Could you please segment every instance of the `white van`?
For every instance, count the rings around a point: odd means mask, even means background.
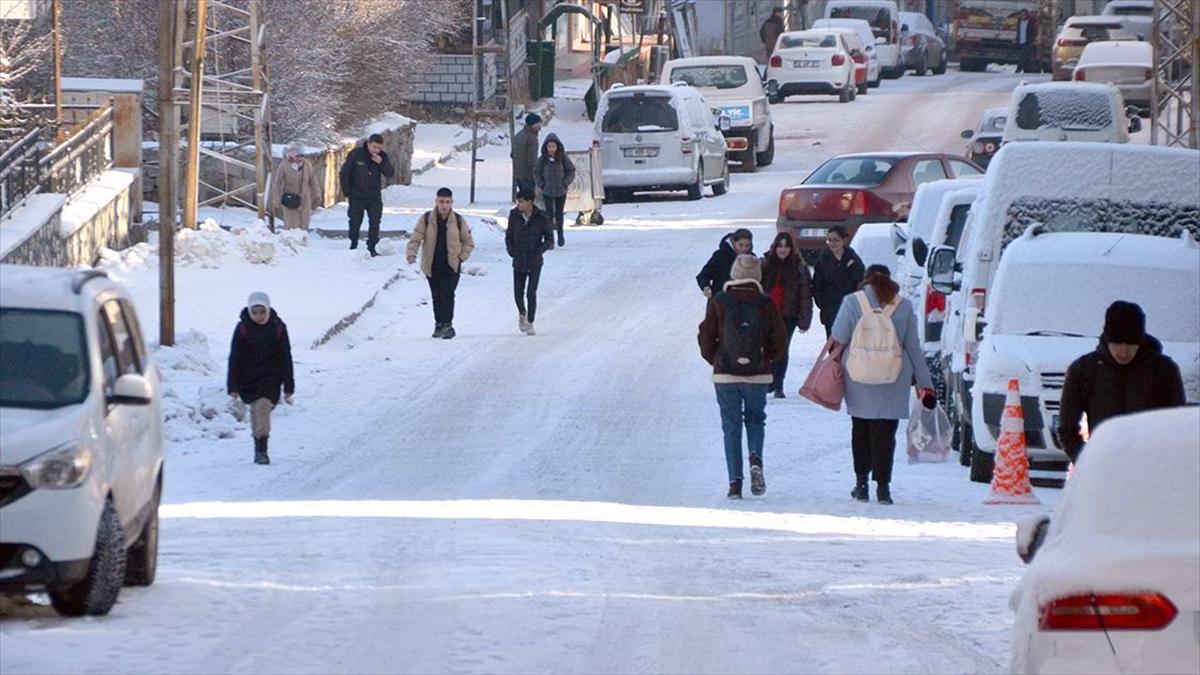
[[[867,59],[867,87],[872,88],[879,87],[882,77],[881,68],[876,47],[876,40],[870,24],[866,21],[861,19],[819,19],[813,22],[812,28],[816,29],[831,28],[840,28],[854,30],[863,44],[863,50]]]
[[[899,9],[896,2],[889,0],[830,0],[826,5],[824,19],[862,19],[869,23],[874,36],[875,50],[884,78],[898,78],[904,74],[904,66],[901,60]]]
[[[1142,130],[1136,109],[1126,112],[1121,92],[1111,84],[1071,82],[1049,82],[1037,84],[1021,84],[1014,90],[1002,139],[1003,144],[1024,141],[1074,141],[1120,143],[1128,143],[1130,134]]]
[[[1006,248],[999,262],[991,290],[991,308],[980,349],[971,416],[974,441],[971,480],[990,482],[1008,383],[1015,378],[1019,384],[1025,423],[1025,436],[1032,478],[1038,484],[1062,485],[1069,460],[1057,435],[1059,410],[1067,368],[1073,361],[1097,348],[1107,306],[1119,299],[1136,303],[1145,310],[1148,333],[1161,342],[1163,352],[1179,364],[1189,402],[1200,400],[1200,250],[1189,232],[1178,238],[1121,233],[1083,232],[1048,233],[1042,225],[1035,225]]]
[[[981,182],[982,173],[952,179],[943,179],[921,184],[916,190],[907,219],[906,230],[907,243],[901,256],[900,273],[896,279],[905,295],[915,307],[919,306],[931,238],[943,198],[949,194]]]
[[[730,127],[730,119],[722,114],[719,125],[708,104],[697,89],[680,82],[675,84],[626,86],[615,84],[601,97],[595,118],[595,143],[600,149],[606,201],[627,198],[637,191],[686,190],[690,199],[700,199],[705,186],[711,187],[714,195],[725,195],[729,186],[729,170],[726,158],[727,146],[721,131]]]
[[[971,393],[982,320],[990,303],[989,292],[997,262],[1006,245],[1033,224],[1042,223],[1051,231],[1110,231],[1176,236],[1184,230],[1200,236],[1200,151],[1178,148],[1071,142],[1065,143],[1021,143],[1004,145],[993,160],[984,179],[980,195],[969,211],[961,247],[937,246],[929,252],[928,273],[934,290],[949,296],[942,338],[943,362],[947,370],[948,413],[961,430],[962,449],[969,451],[973,437],[970,427]]]
[[[774,157],[774,129],[765,89],[755,61],[749,57],[729,56],[703,56],[666,61],[661,77],[663,82],[672,84],[681,82],[698,89],[709,105],[730,119],[730,128],[723,131],[728,148],[729,159],[739,162],[742,171],[753,172],[760,166],[772,164]]]

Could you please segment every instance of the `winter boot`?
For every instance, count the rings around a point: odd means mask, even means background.
[[[773,395],[777,399],[782,399],[787,398],[782,388],[776,388]]]
[[[351,239],[349,249],[352,250],[356,250],[358,246],[358,240],[354,239]]]
[[[565,246],[565,240],[562,232],[560,230],[557,237],[557,247],[561,248]]]
[[[728,499],[742,499],[742,480],[735,480],[730,482],[729,489],[727,496]]]
[[[869,494],[868,479],[866,475],[859,475],[857,478],[857,482],[855,487],[851,493],[852,498],[860,502],[869,502]]]
[[[438,323],[440,324],[435,324],[435,329],[432,335],[433,338],[441,338],[445,335],[446,325]]]
[[[528,336],[532,336],[537,335],[533,324],[528,322],[525,334]]]
[[[443,333],[441,337],[447,340],[454,338],[456,336],[456,332],[451,324],[447,324],[444,328]]]
[[[752,495],[759,496],[764,495],[766,488],[761,455],[750,454],[749,457],[751,484],[751,491]]]
[[[268,452],[268,437],[254,438],[255,446],[255,450],[254,463],[260,465],[269,465],[270,463]]]
[[[379,253],[376,250],[376,245],[372,243],[368,243],[368,251],[371,257],[378,257]]]
[[[890,492],[889,484],[885,483],[878,483],[876,492],[878,503],[884,505],[890,505],[894,504]]]

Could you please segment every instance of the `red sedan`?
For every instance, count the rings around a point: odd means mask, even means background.
[[[925,182],[983,174],[983,168],[963,157],[939,153],[867,153],[839,156],[825,162],[797,186],[784,189],[780,197],[777,230],[792,232],[800,250],[807,258],[823,248],[827,229],[834,225],[844,225],[852,238],[859,225],[868,222],[893,222],[906,220],[916,188]]]

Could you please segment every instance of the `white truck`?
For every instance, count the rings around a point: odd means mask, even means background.
[[[670,83],[683,82],[697,89],[714,110],[714,114],[728,116],[731,127],[722,131],[728,148],[728,159],[739,163],[744,172],[754,172],[758,166],[769,166],[774,160],[774,128],[767,96],[756,62],[752,58],[733,56],[706,56],[670,60],[663,66],[662,81]]]

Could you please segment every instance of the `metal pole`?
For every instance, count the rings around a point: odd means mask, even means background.
[[[482,69],[482,54],[479,49],[482,45],[482,24],[484,20],[482,13],[482,2],[476,2],[475,20],[473,22],[473,41],[474,63],[475,91],[473,111],[472,136],[471,169],[469,203],[474,204],[476,193],[476,179],[478,135],[478,127],[479,107],[483,96]]]
[[[269,147],[265,147],[264,136],[265,115],[267,114],[266,98],[264,95],[264,103],[255,114],[254,122],[256,180],[256,197],[257,215],[260,220],[266,219],[266,209],[265,190],[268,175],[271,170],[272,154]],[[262,91],[261,72],[260,35],[262,3],[258,0],[250,0],[249,5],[250,48],[252,88],[256,91]]]
[[[194,39],[192,43],[192,55],[187,142],[187,153],[185,159],[183,216],[182,225],[192,230],[196,226],[199,183],[199,140],[201,128],[201,99],[206,47],[206,27],[208,0],[197,0],[195,4],[195,15],[192,19],[195,23]]]
[[[52,16],[53,26],[54,74],[54,96],[56,131],[55,136],[57,144],[65,140],[64,123],[62,111],[62,44],[61,35],[62,31],[61,18],[61,0],[53,0]]]
[[[158,29],[159,51],[159,85],[158,100],[159,122],[159,177],[158,181],[159,221],[158,227],[160,271],[160,301],[159,308],[160,330],[159,343],[164,346],[174,345],[174,278],[175,184],[176,155],[178,148],[178,118],[173,96],[176,37],[175,30],[176,0],[160,0]]]

